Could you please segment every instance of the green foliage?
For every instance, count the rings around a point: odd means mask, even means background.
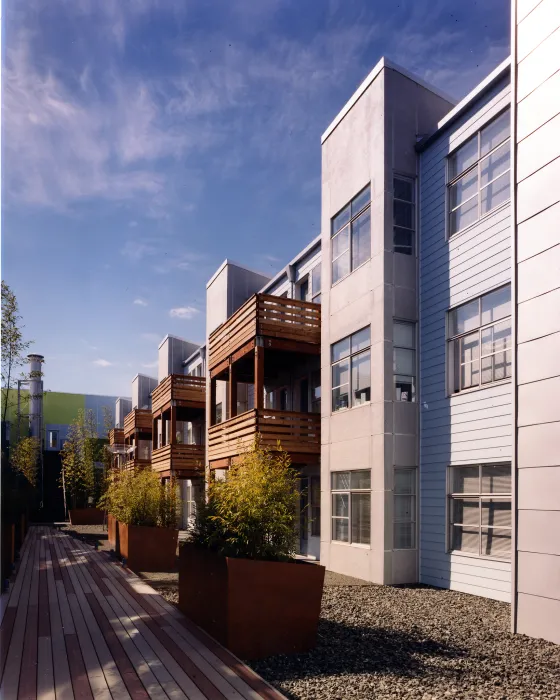
[[[180,506],[180,501],[177,482],[173,478],[166,483],[162,483],[157,473],[153,472],[149,469],[134,471],[113,471],[108,478],[107,490],[99,502],[99,506],[105,509],[119,521],[129,525],[175,528],[177,521],[177,513]]]
[[[197,521],[193,538],[194,543],[216,551],[226,556],[252,559],[273,560],[284,560],[294,557],[297,539],[296,520],[299,496],[297,472],[291,468],[290,456],[279,447],[274,451],[262,446],[258,434],[252,446],[242,454],[239,461],[229,469],[226,480],[211,479],[208,488],[208,498],[206,503],[200,504],[197,514]]]
[[[102,485],[102,470],[97,467],[102,462],[104,449],[102,442],[97,436],[97,429],[92,410],[84,411],[80,409],[77,417],[70,425],[67,438],[61,451],[62,473],[60,482],[65,491],[66,497],[70,498],[72,508],[87,507],[89,498],[98,499]]]
[[[18,472],[24,475],[27,480],[32,486],[36,486],[41,446],[40,439],[32,437],[24,437],[11,449],[10,460],[13,468]]]
[[[17,298],[5,281],[1,282],[1,359],[2,397],[2,420],[5,421],[12,392],[10,392],[17,380],[16,373],[17,368],[25,363],[25,355],[31,343],[23,340],[22,325],[20,325],[22,318],[19,314]]]

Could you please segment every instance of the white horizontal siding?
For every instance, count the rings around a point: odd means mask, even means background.
[[[505,204],[447,242],[445,236],[445,159],[448,154],[509,104],[509,84],[503,82],[496,86],[456,124],[429,147],[421,156],[420,229],[420,374],[419,395],[421,411],[420,496],[420,580],[425,583],[506,601],[510,598],[510,562],[447,553],[446,548],[446,472],[449,465],[456,465],[510,460],[512,448],[511,382],[507,381],[486,388],[448,397],[445,361],[446,355],[446,313],[451,308],[511,280],[510,207]]]

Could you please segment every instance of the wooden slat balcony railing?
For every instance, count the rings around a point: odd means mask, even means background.
[[[237,456],[251,444],[257,432],[261,434],[261,444],[275,449],[279,440],[283,449],[290,453],[300,455],[320,455],[320,414],[304,413],[263,409],[252,409],[208,429],[208,456],[209,462],[221,460]]]
[[[124,430],[120,428],[114,428],[110,430],[108,435],[109,439],[109,445],[124,444]]]
[[[319,304],[263,294],[255,294],[249,299],[225,322],[209,335],[209,366],[211,370],[257,336],[262,336],[320,346],[321,308]]]
[[[150,410],[134,409],[127,414],[124,420],[124,434],[125,438],[129,436],[137,430],[148,433],[152,433],[152,413]]]
[[[206,385],[206,381],[205,377],[198,377],[174,374],[166,377],[156,388],[152,393],[152,413],[156,413],[170,404],[172,400],[175,401],[177,406],[200,408],[205,408]]]
[[[158,473],[167,472],[175,472],[179,476],[204,476],[205,445],[180,444],[167,445],[152,451],[152,469]]]

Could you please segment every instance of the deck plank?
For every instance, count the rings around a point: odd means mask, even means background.
[[[47,574],[46,551],[46,528],[39,528],[40,544],[38,611],[38,647],[37,670],[37,700],[56,700],[52,651],[52,642],[51,637]]]
[[[18,700],[35,700],[37,693],[37,668],[38,646],[38,620],[39,586],[40,557],[41,547],[40,533],[37,529],[33,556],[30,592],[29,597],[22,659],[18,691]]]

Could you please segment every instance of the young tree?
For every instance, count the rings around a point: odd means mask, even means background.
[[[97,427],[92,410],[84,411],[80,409],[76,418],[71,424],[61,454],[62,467],[61,478],[61,485],[64,491],[65,503],[68,496],[72,508],[87,507],[90,496],[95,501],[102,477],[98,473],[97,465],[101,462],[103,446],[97,436]]]
[[[13,468],[18,472],[24,475],[27,480],[32,486],[36,486],[40,456],[41,446],[40,440],[35,437],[22,437],[19,441],[12,449],[10,459]]]
[[[2,389],[2,421],[5,422],[9,405],[13,405],[10,395],[17,381],[17,368],[25,363],[25,355],[31,344],[28,340],[24,342],[21,322],[22,318],[19,314],[18,303],[15,295],[6,282],[2,280],[1,287],[1,361],[2,367],[1,371]]]

